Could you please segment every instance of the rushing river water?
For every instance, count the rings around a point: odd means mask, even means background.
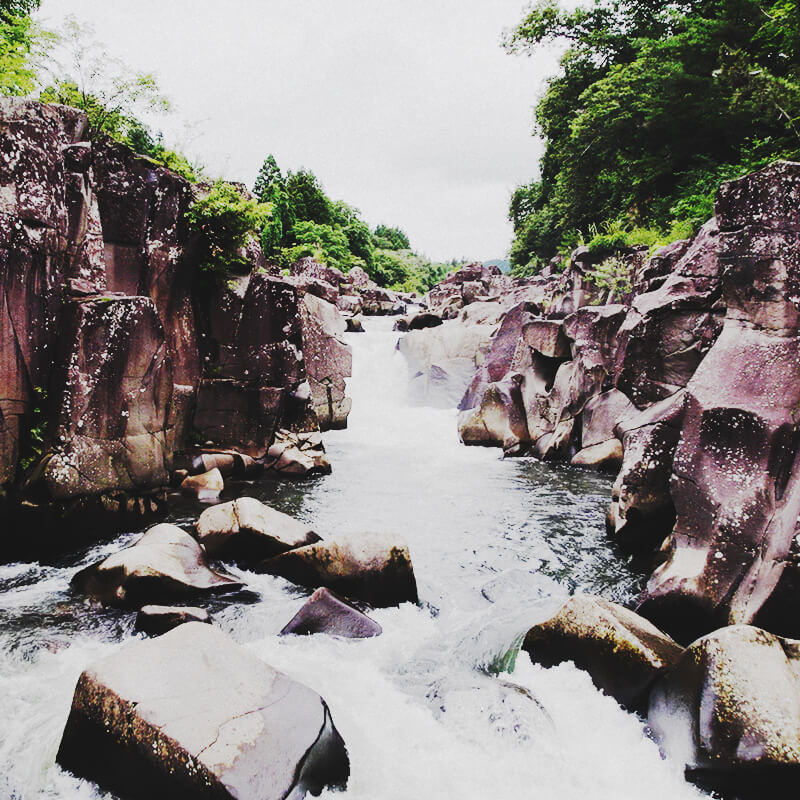
[[[496,449],[465,448],[458,443],[454,411],[409,405],[407,370],[388,319],[367,319],[368,333],[348,336],[354,351],[354,375],[347,390],[354,402],[349,429],[324,435],[334,474],[299,483],[262,482],[231,487],[232,493],[252,495],[312,524],[322,537],[348,531],[389,530],[410,546],[422,605],[371,611],[385,632],[374,640],[340,640],[325,636],[276,637],[306,595],[279,578],[238,571],[251,589],[247,598],[213,600],[209,607],[217,624],[271,665],[316,689],[326,700],[351,756],[351,779],[342,800],[463,800],[681,798],[698,797],[678,766],[663,761],[640,720],[594,689],[588,676],[568,664],[548,670],[532,665],[524,653],[513,663],[522,632],[557,609],[562,593],[577,587],[623,602],[639,590],[641,579],[604,539],[603,513],[611,485],[607,479],[570,468],[545,466],[531,459],[503,460]],[[54,759],[77,677],[85,666],[134,636],[132,613],[94,608],[68,590],[75,570],[134,541],[139,532],[130,532],[56,564],[0,565],[0,797],[110,798],[57,768]],[[178,500],[170,521],[189,527],[203,507]]]

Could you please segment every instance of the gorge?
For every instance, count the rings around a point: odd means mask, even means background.
[[[252,237],[235,254],[238,267],[220,276],[202,258],[205,230],[192,224],[192,209],[218,187],[193,183],[116,141],[90,135],[86,114],[66,106],[3,97],[0,101],[0,628],[1,788],[10,797],[124,797],[164,791],[187,797],[303,797],[306,791],[363,798],[525,795],[534,785],[544,797],[693,797],[711,787],[730,797],[759,796],[764,781],[795,775],[800,765],[798,582],[798,330],[800,326],[800,164],[781,160],[718,187],[714,216],[691,237],[660,248],[614,246],[612,266],[631,279],[609,286],[596,278],[610,256],[581,246],[532,277],[513,277],[477,263],[455,270],[423,296],[379,287],[358,265],[345,272],[306,256],[281,269]],[[154,618],[179,601],[167,633],[148,639],[135,612]],[[294,635],[292,630],[326,630],[328,621],[339,635]],[[225,191],[249,201],[247,188],[227,183]]]

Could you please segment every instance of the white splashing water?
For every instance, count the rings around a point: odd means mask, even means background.
[[[631,595],[634,580],[603,542],[601,509],[608,486],[604,479],[524,461],[502,461],[496,451],[462,447],[457,440],[454,411],[408,406],[406,369],[388,319],[368,319],[368,333],[351,335],[355,373],[348,387],[354,402],[349,429],[324,436],[335,473],[302,485],[250,485],[240,489],[313,523],[320,535],[371,529],[392,530],[409,544],[423,604],[370,612],[385,632],[375,639],[348,641],[322,636],[278,638],[277,633],[303,603],[304,595],[279,578],[239,572],[262,601],[246,605],[215,605],[215,622],[266,662],[314,688],[326,699],[351,756],[351,778],[345,794],[323,793],[323,797],[347,800],[482,800],[496,798],[681,800],[700,794],[684,781],[680,767],[662,760],[640,721],[594,688],[588,676],[568,664],[548,670],[532,665],[524,653],[513,664],[520,633],[558,608],[563,592],[535,573],[538,568],[566,583],[618,599]],[[94,609],[68,594],[68,580],[77,567],[46,567],[34,564],[0,567],[0,796],[18,799],[112,797],[60,770],[53,761],[80,670],[131,637],[132,615]],[[93,549],[80,560],[86,564],[130,542],[130,535]]]

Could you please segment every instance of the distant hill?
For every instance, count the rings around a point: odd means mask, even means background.
[[[511,269],[511,264],[509,260],[505,259],[495,259],[483,262],[483,265],[487,267],[494,266],[498,266],[503,273],[508,273]]]

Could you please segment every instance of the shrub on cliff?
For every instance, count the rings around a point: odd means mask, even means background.
[[[221,276],[234,272],[249,269],[250,263],[243,252],[250,238],[256,238],[271,218],[273,209],[269,203],[260,203],[232,184],[218,181],[209,191],[198,197],[190,207],[185,217],[198,239],[198,262],[202,270]]]

